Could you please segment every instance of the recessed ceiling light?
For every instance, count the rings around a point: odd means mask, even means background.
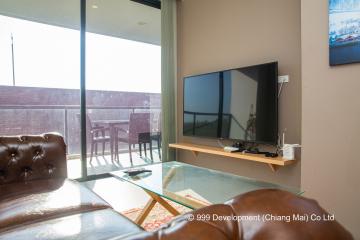
[[[93,10],[94,9],[97,9],[99,7],[96,5],[92,5]]]
[[[138,24],[138,25],[142,26],[147,24],[147,23],[143,21],[139,21]]]

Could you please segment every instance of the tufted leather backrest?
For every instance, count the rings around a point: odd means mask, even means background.
[[[16,136],[4,136],[0,137],[0,185],[15,182],[29,181],[41,179],[60,178],[67,178],[66,157],[66,147],[62,135],[55,133],[47,133],[42,135]]]

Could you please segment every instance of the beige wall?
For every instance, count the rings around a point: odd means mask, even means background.
[[[182,137],[182,91],[183,87],[182,82],[183,77],[191,75],[273,61],[279,61],[279,68],[280,74],[290,74],[290,83],[284,87],[280,102],[280,130],[287,127],[287,139],[289,143],[301,143],[301,89],[300,10],[300,0],[208,0],[184,0],[178,2],[178,121],[178,141],[192,142],[212,145],[216,145],[216,141]],[[277,173],[273,173],[267,165],[236,159],[215,157],[210,155],[200,154],[196,160],[190,152],[178,151],[179,160],[193,164],[226,171],[241,175],[293,186],[300,186],[301,167],[300,163],[280,169]]]
[[[327,0],[250,0],[184,0],[178,2],[178,125],[178,141],[182,141],[215,145],[216,141],[182,137],[182,78],[185,76],[224,69],[278,60],[280,74],[290,74],[290,83],[284,88],[280,102],[280,129],[287,128],[287,138],[289,142],[298,143],[302,142],[303,147],[301,161],[297,165],[283,168],[274,174],[265,165],[233,159],[202,155],[195,159],[192,154],[182,151],[178,152],[179,160],[202,166],[289,185],[299,186],[306,191],[305,195],[316,199],[355,235],[356,239],[360,239],[360,230],[359,226],[360,212],[358,205],[360,201],[360,155],[358,151],[360,143],[360,64],[330,67],[328,63],[328,11]]]
[[[323,207],[335,214],[336,218],[355,234],[356,239],[360,239],[360,206],[360,92],[360,64],[353,64],[333,67],[329,67],[328,58],[328,9],[327,0],[302,0],[301,10],[302,14],[302,138],[303,149],[302,153],[301,184],[307,196],[317,199]]]

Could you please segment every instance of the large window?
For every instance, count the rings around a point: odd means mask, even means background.
[[[80,1],[73,0],[62,4],[34,5],[33,9],[42,9],[50,14],[45,14],[20,7],[16,0],[12,9],[10,4],[0,6],[0,135],[37,134],[48,132],[58,132],[64,136],[67,145],[69,177],[76,178],[81,177],[81,165],[86,163],[88,175],[105,173],[133,165],[140,165],[160,161],[161,132],[160,119],[161,108],[160,99],[161,70],[160,23],[160,10],[131,1],[103,1],[97,5],[89,3],[87,12],[86,55],[86,106],[80,105]],[[81,130],[86,128],[80,125],[80,110],[83,106],[88,110],[86,116],[87,159],[81,159]],[[145,117],[141,124],[135,119],[140,116]]]
[[[88,157],[87,162],[89,175],[104,173],[126,167],[141,165],[160,161],[160,154],[161,136],[160,132],[161,94],[161,58],[160,35],[160,10],[131,1],[120,1],[115,5],[108,1],[104,1],[100,4],[87,5],[87,13],[86,54],[86,93]],[[109,18],[116,22],[116,26],[109,27]]]
[[[80,108],[79,80],[80,70],[80,37],[79,30],[75,30],[75,24],[66,28],[46,23],[45,19],[40,18],[36,21],[24,20],[28,17],[20,18],[10,17],[19,13],[13,12],[3,6],[2,11],[6,11],[10,16],[0,15],[0,62],[0,135],[39,134],[49,132],[57,132],[63,135],[68,148],[68,159],[79,157],[80,143],[80,123],[76,118]],[[75,178],[81,177],[81,172],[74,169],[69,169],[69,176]],[[79,3],[73,1],[72,8],[79,10]],[[53,5],[48,11],[55,11],[58,6]],[[79,16],[73,16],[76,22],[80,20]]]

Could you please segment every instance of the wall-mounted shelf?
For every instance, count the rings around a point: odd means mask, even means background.
[[[279,157],[274,158],[266,157],[262,154],[258,154],[240,153],[241,152],[235,153],[226,152],[222,149],[224,148],[201,145],[192,144],[188,143],[178,143],[174,144],[169,144],[169,147],[179,149],[192,151],[195,157],[197,157],[199,153],[205,153],[215,155],[240,159],[264,163],[268,165],[274,173],[278,167],[285,166],[292,164],[296,161],[294,160],[286,160]]]

